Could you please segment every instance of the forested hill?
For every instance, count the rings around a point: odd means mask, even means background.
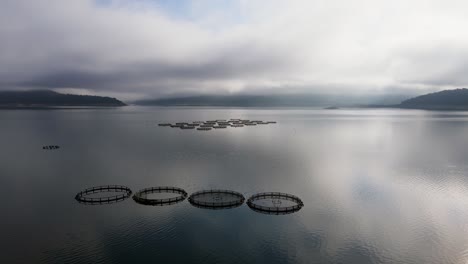
[[[468,110],[468,89],[462,88],[463,89],[447,90],[429,94],[418,96],[404,101],[397,107],[406,108],[422,109],[459,110]]]
[[[48,90],[33,90],[31,91],[4,91],[0,92],[0,106],[15,107],[51,106],[125,106],[126,104],[114,98],[110,97],[83,95],[63,94]]]

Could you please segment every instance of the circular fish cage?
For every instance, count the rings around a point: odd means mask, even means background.
[[[75,198],[78,202],[86,204],[105,204],[117,202],[122,201],[130,197],[132,193],[131,189],[125,186],[117,185],[107,185],[105,186],[99,186],[88,188],[76,194]],[[120,193],[122,194],[110,195],[102,197],[88,197],[92,194],[99,193]]]
[[[135,202],[145,205],[157,205],[161,206],[179,203],[186,199],[188,195],[186,191],[180,188],[165,186],[160,187],[152,187],[143,189],[134,194],[133,198]],[[150,194],[154,194],[156,193],[171,193],[178,194],[178,196],[169,198],[160,198],[158,199],[146,197]]]
[[[277,192],[266,192],[264,193],[260,193],[253,195],[248,199],[247,204],[251,209],[257,212],[268,214],[273,214],[277,215],[282,214],[288,214],[296,212],[300,210],[304,205],[302,201],[299,197],[289,194]],[[271,205],[262,205],[258,203],[263,200],[271,200]],[[284,205],[284,203],[292,203],[288,204]]]
[[[244,196],[240,193],[234,191],[226,190],[218,190],[214,189],[212,190],[204,190],[193,193],[188,199],[191,204],[196,207],[210,209],[223,209],[234,208],[239,206],[243,204],[245,200]]]
[[[212,129],[211,127],[198,127],[197,130],[202,131],[208,131]]]

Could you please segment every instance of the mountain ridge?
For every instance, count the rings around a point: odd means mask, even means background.
[[[84,95],[64,94],[49,90],[31,90],[27,91],[0,91],[0,107],[44,107],[67,106],[125,106],[126,104],[116,98],[100,96]]]
[[[423,109],[446,110],[444,109],[451,110],[468,110],[468,88],[460,88],[458,89],[448,90],[444,90],[437,92],[422,95],[405,100],[401,102],[398,106],[400,108]]]

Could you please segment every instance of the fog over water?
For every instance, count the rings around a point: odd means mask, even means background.
[[[125,107],[117,109],[47,110],[0,110],[0,183],[2,187],[0,230],[1,259],[6,263],[40,262],[45,263],[135,262],[192,263],[388,263],[462,263],[467,262],[468,232],[466,221],[468,214],[468,114],[464,112],[435,112],[412,110],[330,110],[287,108],[270,109]],[[227,210],[210,210],[193,207],[187,200],[170,206],[145,206],[128,199],[122,202],[104,205],[83,205],[74,200],[75,194],[85,188],[104,184],[119,184],[129,186],[134,192],[146,187],[167,185],[183,188],[190,194],[200,190],[214,188],[228,189],[242,193],[246,198],[258,192],[279,191],[297,195],[303,200],[304,206],[298,213],[278,216],[262,214],[253,211],[245,205]],[[230,118],[242,118],[254,120],[276,120],[278,124],[208,131],[184,130],[156,126],[162,122],[178,122]],[[43,145],[60,145],[59,150],[42,150]]]

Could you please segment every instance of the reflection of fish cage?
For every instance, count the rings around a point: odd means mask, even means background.
[[[174,187],[169,187],[166,186],[162,187],[152,187],[143,189],[137,192],[133,197],[136,203],[147,205],[160,205],[160,206],[173,204],[181,202],[186,199],[187,195],[188,195],[186,191],[180,188]],[[174,193],[179,195],[175,197],[159,199],[155,199],[147,198],[147,194],[153,194],[156,193]]]
[[[234,191],[224,190],[204,190],[197,192],[193,193],[189,198],[189,202],[194,206],[201,208],[212,209],[224,209],[237,207],[243,204],[245,200],[244,196],[240,193]]]
[[[128,187],[119,185],[107,185],[105,186],[98,186],[89,188],[82,191],[77,194],[75,198],[78,202],[86,204],[105,204],[117,202],[125,200],[131,196],[132,192]],[[90,195],[96,193],[113,193],[111,192],[121,193],[121,194],[105,196],[106,197],[87,197]]]
[[[296,196],[289,194],[277,192],[268,192],[256,194],[252,196],[248,199],[247,204],[252,210],[262,213],[269,214],[277,214],[275,215],[284,214],[288,214],[296,212],[300,210],[304,205],[301,199]],[[270,198],[273,206],[264,206],[256,203],[254,201],[265,200]],[[295,205],[291,206],[282,206],[283,201],[287,200],[296,203]]]

